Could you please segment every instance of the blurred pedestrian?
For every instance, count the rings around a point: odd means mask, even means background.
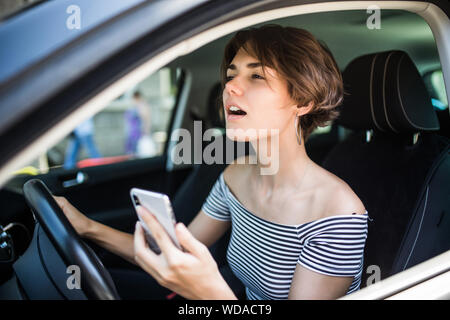
[[[94,129],[94,125],[93,120],[94,119],[90,118],[75,128],[75,129],[72,133],[66,151],[65,159],[63,167],[66,169],[70,169],[76,167],[77,157],[81,147],[85,147],[87,151],[90,158],[100,158],[101,156],[97,148],[93,139]]]
[[[133,95],[133,104],[125,113],[127,136],[125,147],[126,154],[136,154],[138,150],[138,145],[139,141],[142,137],[146,137],[146,141],[150,137],[151,127],[151,114],[150,107],[146,101],[143,98],[140,92],[136,91]]]

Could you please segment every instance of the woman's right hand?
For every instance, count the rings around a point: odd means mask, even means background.
[[[56,201],[72,225],[80,236],[86,236],[89,231],[93,221],[87,217],[83,214],[76,208],[64,197],[57,196],[53,196]]]

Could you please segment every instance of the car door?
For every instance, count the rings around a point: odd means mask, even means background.
[[[134,128],[127,128],[127,114],[133,110],[133,100],[124,98],[123,95],[93,117],[93,142],[100,153],[93,158],[85,144],[81,143],[77,148],[76,163],[71,164],[68,160],[72,155],[71,146],[77,143],[77,128],[43,154],[45,164],[42,168],[42,161],[33,161],[32,165],[36,167],[41,166],[37,175],[24,171],[19,171],[16,177],[9,182],[10,185],[23,185],[27,180],[36,178],[44,181],[53,194],[65,197],[82,212],[95,220],[124,231],[131,232],[136,220],[136,216],[130,202],[129,191],[134,187],[153,190],[165,193],[172,196],[180,182],[184,180],[191,169],[187,168],[177,171],[170,175],[166,172],[167,144],[171,126],[178,108],[181,92],[185,90],[182,71],[173,82],[175,90],[171,90],[172,96],[158,97],[150,93],[161,90],[152,90],[160,82],[150,81],[144,81],[139,87],[150,92],[146,96],[146,100],[152,100],[152,105],[146,105],[152,111],[151,116],[149,137],[152,137],[153,150],[125,150],[132,139],[138,140],[144,137],[132,137]],[[168,100],[169,106],[162,104],[160,100]],[[161,78],[158,71],[151,78]]]
[[[3,151],[0,161],[3,165],[11,155],[16,154],[18,162],[25,158],[17,153],[27,144],[53,128],[61,119],[69,119],[67,123],[59,125],[67,138],[74,125],[68,122],[79,124],[85,115],[75,116],[77,108],[110,84],[134,68],[171,45],[173,41],[181,42],[195,31],[194,25],[200,25],[205,29],[212,17],[221,20],[227,18],[219,16],[218,11],[228,12],[250,5],[253,1],[234,1],[227,4],[200,0],[187,2],[174,0],[149,2],[137,1],[118,11],[113,18],[109,17],[83,33],[51,51],[45,52],[46,57],[36,62],[29,58],[21,69],[17,67],[17,73],[4,78],[0,85],[1,143]],[[85,214],[108,225],[127,231],[132,229],[136,219],[129,197],[129,191],[133,186],[163,192],[172,197],[191,170],[191,165],[171,171],[167,160],[170,135],[174,128],[182,125],[185,110],[183,109],[189,88],[186,84],[184,72],[180,72],[176,80],[176,91],[173,95],[174,100],[170,115],[165,120],[165,128],[158,133],[164,133],[166,138],[159,153],[155,156],[111,163],[106,165],[86,166],[71,169],[55,168],[44,174],[16,177],[9,181],[9,185],[21,185],[30,178],[42,179],[55,195],[65,196]],[[60,12],[64,14],[73,3],[69,1],[59,1],[36,6],[51,6],[51,13]],[[81,14],[89,15],[90,2],[77,1]],[[111,100],[126,93],[130,88],[125,86],[111,94]],[[97,106],[89,111],[89,116],[96,118],[104,106]],[[29,33],[23,26],[10,31]],[[59,143],[60,138],[53,141],[53,147]],[[14,105],[21,106],[15,110],[10,107]],[[45,27],[45,16],[40,21]],[[4,169],[3,174],[9,174],[10,170]],[[32,159],[20,166],[22,167],[30,163]],[[158,32],[163,26],[166,32]]]

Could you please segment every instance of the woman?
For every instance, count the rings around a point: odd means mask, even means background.
[[[144,136],[150,137],[151,127],[151,120],[150,107],[142,96],[139,90],[133,93],[133,104],[130,108],[126,110],[125,114],[127,137],[125,145],[125,153],[128,154],[134,155],[138,152],[139,140]]]
[[[179,223],[176,227],[177,236],[185,251],[176,248],[158,223],[146,209],[139,207],[138,212],[154,234],[163,254],[157,255],[149,250],[145,242],[141,225],[137,222],[133,248],[132,237],[91,221],[81,215],[63,199],[58,199],[64,210],[80,233],[133,262],[138,264],[162,285],[189,299],[236,299],[235,295],[220,274],[216,265],[207,248],[217,240],[232,226],[232,232],[227,257],[231,269],[244,284],[248,299],[334,299],[359,289],[365,240],[367,236],[367,212],[361,201],[346,183],[310,160],[303,144],[315,127],[326,124],[338,115],[334,108],[342,102],[343,88],[341,75],[332,54],[308,32],[301,29],[270,25],[238,32],[227,45],[222,66],[223,106],[226,117],[227,135],[238,141],[249,141],[255,151],[255,158],[246,158],[246,164],[231,163],[218,179],[199,213],[187,228]],[[261,174],[262,170],[276,161],[278,170],[271,174]],[[258,132],[257,136],[247,136],[248,128]]]

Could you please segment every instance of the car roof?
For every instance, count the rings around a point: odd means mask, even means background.
[[[42,2],[7,19],[0,23],[0,42],[3,48],[0,52],[1,67],[0,72],[0,84],[23,69],[91,30],[95,27],[109,19],[146,0],[109,0],[107,7],[102,1],[82,0],[59,0]],[[75,12],[73,8],[78,8],[80,13],[80,29],[70,29],[67,25],[67,21]]]

